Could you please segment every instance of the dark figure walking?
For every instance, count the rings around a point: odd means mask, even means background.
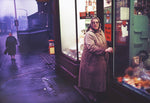
[[[12,63],[15,62],[15,58],[16,50],[17,41],[15,37],[11,35],[13,34],[11,33],[9,33],[9,35],[6,40],[6,47],[8,55],[12,56],[11,57]]]

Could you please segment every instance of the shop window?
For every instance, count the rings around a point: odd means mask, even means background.
[[[130,87],[135,90],[139,91],[139,92],[144,94],[150,96],[150,33],[149,35],[150,29],[150,2],[149,0],[120,0],[122,1],[118,0],[115,4],[116,8],[115,9],[115,13],[116,17],[115,22],[115,39],[114,68],[114,75],[117,81],[123,85]]]
[[[80,60],[81,58],[82,53],[83,49],[84,37],[86,30],[89,24],[92,17],[92,16],[96,15],[96,0],[61,0],[59,1],[60,13],[60,19],[61,37],[61,43],[62,53],[66,55],[75,60]],[[67,7],[66,5],[67,3]]]

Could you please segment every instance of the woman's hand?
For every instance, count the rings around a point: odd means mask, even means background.
[[[109,48],[105,49],[105,53],[106,52],[112,53],[113,52],[113,48],[111,47],[107,47]]]

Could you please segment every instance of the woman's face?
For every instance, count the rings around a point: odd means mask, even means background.
[[[97,19],[93,19],[91,23],[92,28],[96,30],[100,29],[99,28],[99,21]]]

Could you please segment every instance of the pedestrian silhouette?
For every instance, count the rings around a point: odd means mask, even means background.
[[[10,54],[11,58],[12,63],[15,63],[15,59],[16,49],[17,41],[15,37],[11,35],[13,34],[10,32],[9,35],[6,40],[6,49],[5,54],[7,52],[9,56]]]

